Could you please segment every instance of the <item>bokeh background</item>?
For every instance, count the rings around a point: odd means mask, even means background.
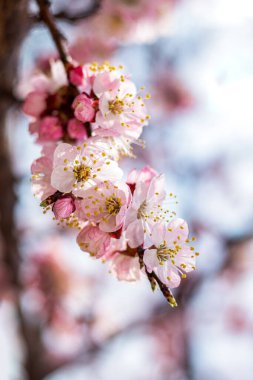
[[[30,165],[41,151],[27,131],[28,121],[16,107],[11,110],[8,117],[8,134],[14,170],[19,181],[17,185],[18,200],[15,211],[22,262],[20,268],[23,283],[21,306],[26,319],[28,339],[22,328],[12,292],[3,288],[0,306],[0,380],[25,380],[24,362],[28,351],[36,351],[46,369],[44,379],[51,380],[118,380],[253,380],[253,105],[253,3],[249,0],[158,0],[111,0],[112,8],[108,11],[102,7],[95,15],[78,22],[59,20],[59,26],[71,44],[72,54],[83,62],[108,59],[116,64],[123,64],[139,87],[144,85],[152,95],[149,105],[151,120],[142,137],[146,142],[146,149],[136,148],[137,159],[126,159],[121,163],[125,169],[140,168],[147,164],[166,174],[168,191],[177,194],[180,204],[176,207],[177,215],[188,221],[193,235],[197,236],[197,247],[200,252],[195,273],[189,275],[177,292],[178,309],[171,309],[159,292],[153,294],[145,277],[138,283],[120,282],[108,273],[108,265],[93,260],[78,249],[73,232],[56,226],[50,214],[43,215],[38,202],[32,195],[30,180]],[[49,57],[55,54],[54,46],[46,29],[37,22],[27,36],[21,50],[17,96],[22,97],[27,90],[30,74]],[[63,11],[75,16],[93,2],[53,0],[53,12]],[[36,13],[36,7],[31,3],[31,14]]]

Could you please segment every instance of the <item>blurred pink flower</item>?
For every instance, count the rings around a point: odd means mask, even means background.
[[[66,268],[61,261],[57,251],[48,251],[41,253],[37,253],[32,256],[23,273],[23,281],[28,291],[36,290],[40,302],[40,306],[44,313],[51,317],[53,317],[58,311],[58,309],[61,305],[62,299],[68,294],[71,289],[71,284],[70,275]]]
[[[45,116],[47,117],[42,118],[40,122],[39,123],[39,132],[38,130],[39,136],[39,140],[37,141],[56,141],[62,138],[63,136],[63,129],[58,118],[54,116]]]
[[[153,89],[154,99],[154,106],[160,111],[166,114],[170,114],[175,112],[182,111],[191,107],[194,105],[194,100],[192,95],[189,90],[188,91],[183,82],[179,80],[173,72],[169,70],[165,71],[155,73],[155,77]]]
[[[23,112],[30,116],[37,117],[39,117],[41,114],[46,108],[46,102],[47,94],[43,92],[37,91],[31,91],[27,96],[24,103],[22,108]]]

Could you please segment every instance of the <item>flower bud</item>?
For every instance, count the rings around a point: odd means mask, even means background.
[[[85,127],[83,123],[82,124],[79,120],[72,118],[74,119],[69,120],[67,127],[67,130],[70,137],[74,139],[80,140],[84,140],[88,138],[87,132]]]
[[[76,118],[79,120],[83,122],[92,122],[94,119],[96,111],[95,112],[94,104],[94,100],[93,100],[86,95],[84,94],[79,94],[75,99],[72,105],[74,109],[74,113]]]
[[[52,210],[53,211],[56,218],[57,219],[64,219],[70,216],[75,210],[75,206],[73,198],[70,196],[63,196],[63,197],[59,199],[55,202],[53,207]]]
[[[53,116],[47,116],[42,119],[39,128],[39,139],[42,141],[54,141],[58,140],[63,137],[63,131],[62,127],[58,118]]]

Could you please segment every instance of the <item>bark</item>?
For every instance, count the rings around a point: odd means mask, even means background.
[[[41,367],[38,362],[38,347],[35,345],[38,340],[38,330],[28,324],[24,316],[20,303],[20,295],[22,287],[19,277],[20,260],[18,234],[15,223],[14,215],[17,196],[15,190],[17,183],[13,170],[6,132],[6,120],[9,111],[14,104],[15,97],[13,94],[17,79],[17,73],[20,47],[29,27],[28,14],[28,0],[0,0],[0,104],[0,226],[1,258],[7,274],[7,284],[13,295],[14,304],[19,324],[20,334],[23,340],[25,355],[25,361],[24,365],[28,380],[42,380]]]

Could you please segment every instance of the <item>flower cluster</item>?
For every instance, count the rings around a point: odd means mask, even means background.
[[[143,128],[149,118],[146,111],[145,101],[138,93],[130,77],[122,73],[122,68],[117,69],[108,63],[99,66],[95,63],[82,66],[72,62],[66,70],[60,62],[52,62],[50,75],[42,74],[37,77],[34,90],[28,94],[23,107],[24,112],[33,118],[30,127],[30,133],[36,134],[38,143],[43,144],[42,156],[33,163],[32,168],[33,191],[40,199],[45,212],[52,210],[57,221],[78,230],[77,242],[80,248],[94,257],[110,263],[110,270],[121,280],[134,281],[139,279],[142,272],[147,276],[153,289],[157,284],[173,307],[176,303],[169,289],[179,286],[181,279],[186,277],[186,273],[195,269],[195,258],[197,254],[190,243],[186,221],[175,217],[175,213],[166,207],[168,198],[174,198],[173,194],[166,194],[165,185],[165,176],[148,167],[130,172],[126,181],[123,180],[123,173],[118,162],[122,155],[132,156],[132,143],[138,143]],[[146,100],[151,97],[147,93]]]
[[[107,63],[100,65],[94,63],[82,66],[75,63],[71,64],[68,70],[68,78],[63,65],[60,61],[52,61],[49,75],[42,73],[35,76],[32,81],[34,88],[27,96],[23,108],[24,113],[32,117],[29,127],[31,133],[37,135],[37,142],[41,144],[62,141],[73,144],[84,141],[89,137],[103,138],[111,147],[111,151],[117,156],[121,154],[131,155],[131,143],[140,143],[139,138],[149,118],[147,114],[145,104],[142,97],[129,77],[121,72],[122,66],[117,69]],[[149,93],[145,97],[149,99]]]

